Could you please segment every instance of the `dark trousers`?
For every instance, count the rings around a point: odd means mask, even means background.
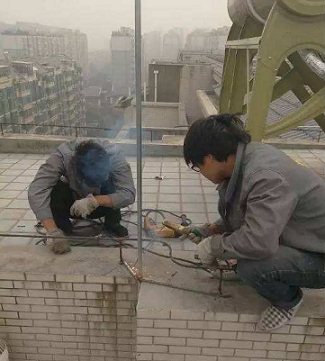
[[[70,218],[77,218],[70,215],[70,209],[76,199],[74,197],[73,192],[70,188],[68,184],[61,181],[58,181],[51,193],[51,197],[50,204],[54,220],[58,228],[68,234],[72,234],[72,226]],[[87,217],[91,219],[96,219],[104,217],[104,227],[107,229],[111,229],[115,227],[120,223],[121,219],[121,213],[120,209],[116,209],[112,208],[99,206],[99,207]]]
[[[306,288],[318,289],[325,288],[325,255],[323,254],[308,252],[284,246],[280,246],[276,254],[267,259],[254,261],[250,260],[238,260],[237,268],[237,272],[239,276],[244,282],[252,287],[262,296],[271,302],[275,306],[283,308],[292,308],[301,300],[302,296],[301,287]]]

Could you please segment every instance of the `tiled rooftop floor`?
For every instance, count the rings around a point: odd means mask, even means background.
[[[195,223],[211,222],[217,220],[217,194],[215,190],[215,186],[206,180],[200,175],[188,169],[181,158],[145,157],[143,171],[143,208],[162,209],[180,214],[184,213]],[[35,232],[36,219],[29,207],[27,196],[27,189],[39,167],[47,157],[46,155],[26,154],[0,154],[0,232],[6,233],[27,232]],[[325,179],[325,150],[299,150],[292,149],[284,151],[291,157],[312,169]],[[29,238],[16,238],[2,237],[1,244],[24,244],[35,241]],[[136,158],[128,158],[136,179]],[[136,234],[136,227],[131,225],[129,229],[132,236]],[[155,176],[163,176],[164,180],[155,180]],[[136,221],[136,215],[132,215],[130,220]],[[132,208],[136,211],[136,203]],[[159,215],[157,221],[161,220]]]

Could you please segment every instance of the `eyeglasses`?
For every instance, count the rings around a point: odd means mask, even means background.
[[[194,165],[193,164],[190,168],[194,171],[198,173],[200,173],[200,168],[198,166]]]

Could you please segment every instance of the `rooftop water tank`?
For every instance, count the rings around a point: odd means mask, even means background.
[[[264,23],[266,20],[270,11],[276,0],[228,0],[228,9],[229,15],[232,21],[238,25],[243,25],[247,16],[255,19],[260,22]]]

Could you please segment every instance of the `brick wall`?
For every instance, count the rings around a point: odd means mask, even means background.
[[[125,277],[21,273],[17,272],[0,273],[0,337],[7,342],[10,354],[10,360],[21,360],[88,361],[101,361],[112,360],[127,361],[134,360],[135,334],[136,323],[135,316],[135,307],[137,296],[137,286],[131,278]]]
[[[127,272],[126,268],[118,263],[119,249],[83,248],[76,247],[66,255],[56,256],[43,247],[1,246],[0,262],[0,336],[9,346],[10,360],[55,361],[132,361],[136,360],[169,361],[258,361],[318,360],[325,361],[325,325],[324,290],[304,290],[304,302],[297,315],[290,324],[273,333],[263,333],[256,330],[258,315],[266,306],[266,302],[245,285],[225,285],[225,292],[231,294],[232,298],[221,298],[143,283],[138,294],[137,285]],[[171,269],[169,260],[146,255],[144,269],[153,280],[167,279],[175,284],[210,292],[215,288],[215,279],[207,279],[204,273],[173,266]],[[134,260],[137,254],[134,249],[122,251],[126,260]],[[176,256],[184,254],[180,251]]]
[[[256,323],[259,316],[251,314],[200,312],[184,310],[154,310],[142,309],[137,311],[137,360],[172,361],[252,361],[325,360],[325,318],[296,317],[286,326],[272,333],[263,333],[256,330]]]

